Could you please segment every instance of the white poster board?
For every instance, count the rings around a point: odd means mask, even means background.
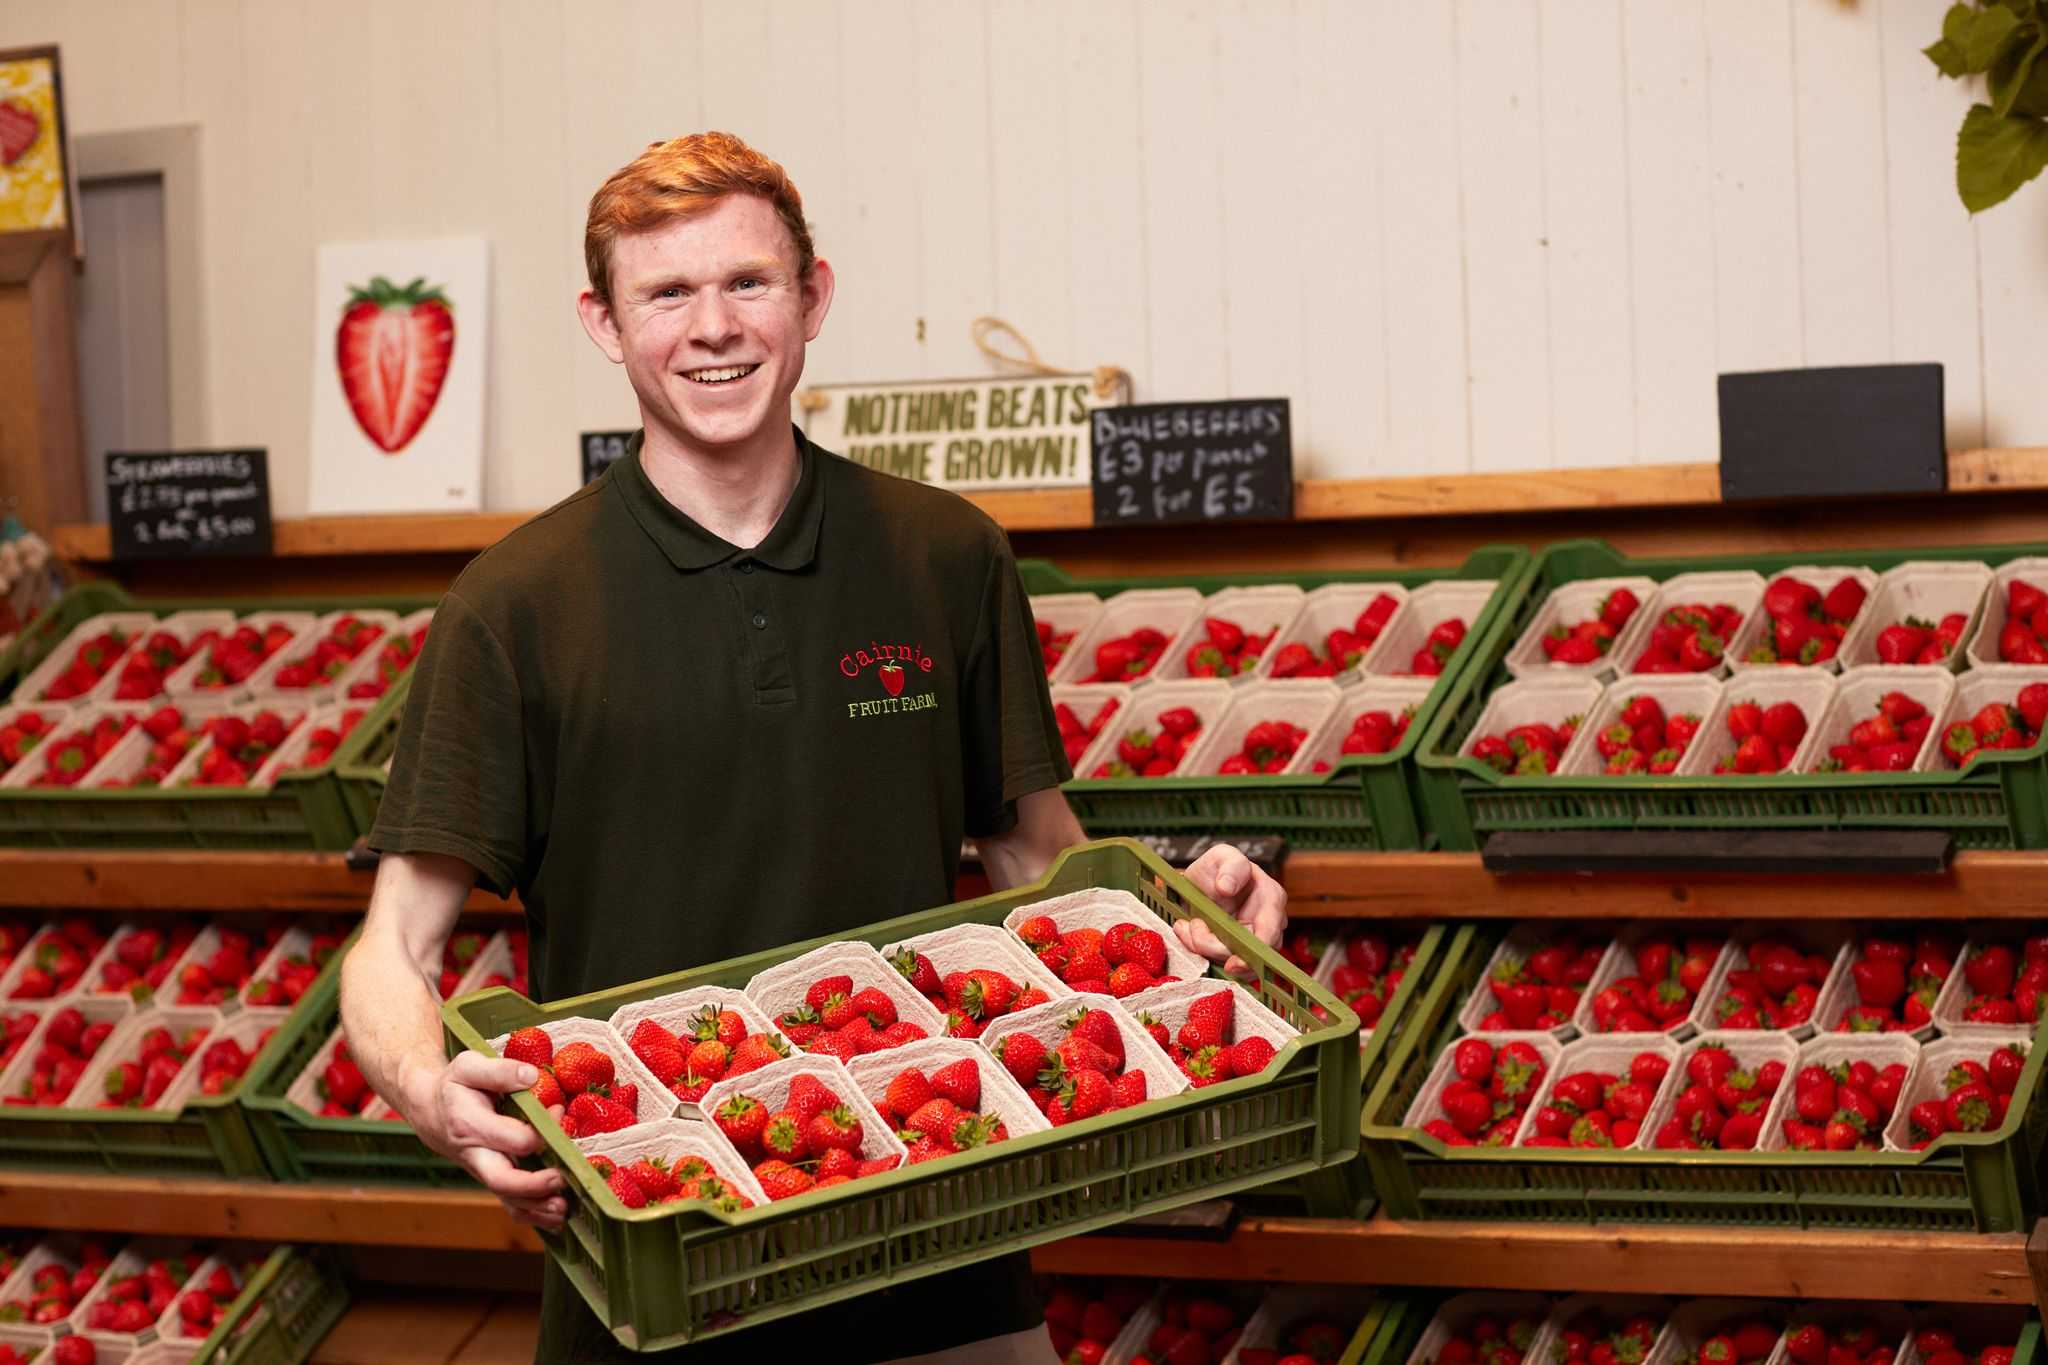
[[[1090,480],[1089,412],[1096,404],[1092,375],[1078,374],[999,379],[817,386],[799,393],[792,407],[810,439],[829,450],[885,472],[958,491],[1087,486]]]
[[[316,275],[312,456],[308,511],[323,514],[474,510],[481,507],[485,373],[488,329],[488,243],[481,239],[322,245]]]

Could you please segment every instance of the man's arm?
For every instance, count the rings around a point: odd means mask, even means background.
[[[1006,834],[979,836],[975,841],[993,890],[1003,891],[1040,879],[1063,850],[1086,841],[1087,837],[1059,788],[1051,787],[1022,796],[1016,801],[1017,821]]]
[[[383,857],[361,935],[341,967],[341,1014],[351,1053],[373,1088],[406,1118],[425,1145],[459,1163],[502,1200],[516,1219],[552,1229],[561,1226],[564,1211],[560,1173],[519,1169],[512,1160],[539,1150],[542,1142],[530,1126],[495,1111],[493,1095],[527,1088],[538,1078],[532,1067],[467,1051],[450,1062],[445,1056],[437,989],[442,952],[475,879],[475,870],[457,858],[428,854],[388,854]]]
[[[992,887],[1001,892],[1042,878],[1062,850],[1087,840],[1061,789],[1054,786],[1017,799],[1017,823],[1005,834],[979,837],[975,840]],[[1287,924],[1287,896],[1283,887],[1232,845],[1214,845],[1185,870],[1190,880],[1266,944],[1278,946]],[[1174,927],[1185,947],[1224,964],[1226,973],[1243,975],[1248,969],[1205,924],[1187,919]]]

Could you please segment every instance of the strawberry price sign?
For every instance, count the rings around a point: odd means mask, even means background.
[[[1017,380],[924,382],[889,385],[819,386],[797,395],[798,414],[811,440],[856,462],[909,479],[965,492],[1034,487],[1078,487],[1088,483],[1088,417],[1096,402],[1090,375],[1051,375]]]
[[[123,560],[198,556],[268,554],[271,548],[272,522],[266,451],[259,449],[227,449],[156,453],[109,452],[106,457],[109,521],[114,558]]]

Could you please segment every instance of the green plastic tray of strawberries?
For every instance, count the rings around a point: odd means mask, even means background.
[[[1108,840],[1068,850],[1039,883],[813,941],[542,1006],[501,987],[444,1006],[451,1053],[466,1047],[489,1052],[487,1040],[522,1026],[575,1017],[605,1018],[626,1004],[698,985],[742,986],[760,971],[833,941],[865,941],[880,948],[917,934],[965,923],[998,923],[1011,908],[1074,891],[1103,886],[1130,892],[1168,921],[1195,916],[1207,923],[1253,970],[1245,986],[1300,1031],[1262,1075],[1228,1081],[936,1161],[733,1214],[688,1202],[626,1210],[526,1092],[508,1098],[507,1107],[542,1130],[546,1162],[565,1171],[573,1194],[570,1221],[546,1246],[590,1305],[623,1343],[641,1350],[672,1346],[1057,1239],[1346,1162],[1356,1154],[1360,1060],[1355,1017],[1278,953],[1259,943],[1165,863],[1131,840]]]
[[[1512,609],[1497,613],[1480,634],[1468,664],[1422,727],[1417,768],[1418,798],[1427,829],[1445,850],[1474,851],[1494,832],[1579,830],[1916,828],[1949,831],[1959,848],[2048,848],[2048,743],[2023,750],[1987,751],[1966,771],[1697,776],[1507,776],[1462,752],[1490,693],[1512,680],[1503,661],[1553,589],[1567,582],[1623,574],[1662,580],[1697,571],[1752,569],[1767,576],[1794,565],[1891,567],[1907,561],[1983,561],[1995,566],[2016,557],[2048,553],[2044,545],[1813,551],[1766,555],[1638,559],[1623,555],[1601,540],[1553,543],[1538,556]]]
[[[1452,1147],[1403,1123],[1437,1056],[1460,1036],[1458,1008],[1479,982],[1505,927],[1462,924],[1444,941],[1422,995],[1413,1001],[1364,1106],[1362,1151],[1378,1197],[1392,1216],[1406,1218],[1939,1230],[2012,1231],[2030,1228],[2042,1210],[2038,1170],[2048,1125],[2048,1087],[2040,1082],[2048,1047],[2032,1046],[2005,1122],[1993,1131],[1949,1134],[1922,1152],[1750,1152]]]
[[[1135,588],[1193,587],[1206,595],[1228,588],[1282,583],[1313,589],[1337,582],[1392,582],[1412,588],[1449,579],[1494,579],[1498,585],[1416,712],[1402,740],[1384,754],[1343,756],[1324,774],[1182,778],[1075,779],[1064,788],[1083,826],[1095,836],[1197,832],[1221,837],[1278,834],[1300,848],[1406,850],[1425,848],[1413,787],[1417,744],[1428,720],[1452,693],[1452,684],[1474,655],[1474,642],[1517,595],[1532,566],[1527,550],[1517,546],[1491,545],[1477,549],[1454,570],[1364,570],[1339,573],[1103,579],[1074,579],[1046,561],[1020,561],[1020,570],[1030,593],[1093,592],[1105,597]]]
[[[298,1365],[309,1358],[351,1303],[349,1287],[332,1249],[286,1245],[275,1248],[251,1276],[206,1339],[200,1343],[186,1365]]]
[[[323,766],[282,774],[268,791],[220,788],[86,790],[35,788],[0,789],[0,847],[267,849],[340,851],[348,848],[359,834],[338,774],[357,763],[365,745],[394,727],[403,703],[403,688],[394,687],[378,700]],[[34,667],[76,622],[105,611],[132,610],[165,613],[190,609],[331,611],[346,608],[381,608],[403,613],[433,605],[435,599],[422,597],[226,599],[140,599],[105,584],[90,584],[67,592],[50,614],[52,629],[24,637],[16,664],[23,673]]]

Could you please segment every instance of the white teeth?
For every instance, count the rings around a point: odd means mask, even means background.
[[[750,374],[758,366],[749,365],[708,369],[686,372],[686,377],[696,382],[710,383],[725,382]]]

